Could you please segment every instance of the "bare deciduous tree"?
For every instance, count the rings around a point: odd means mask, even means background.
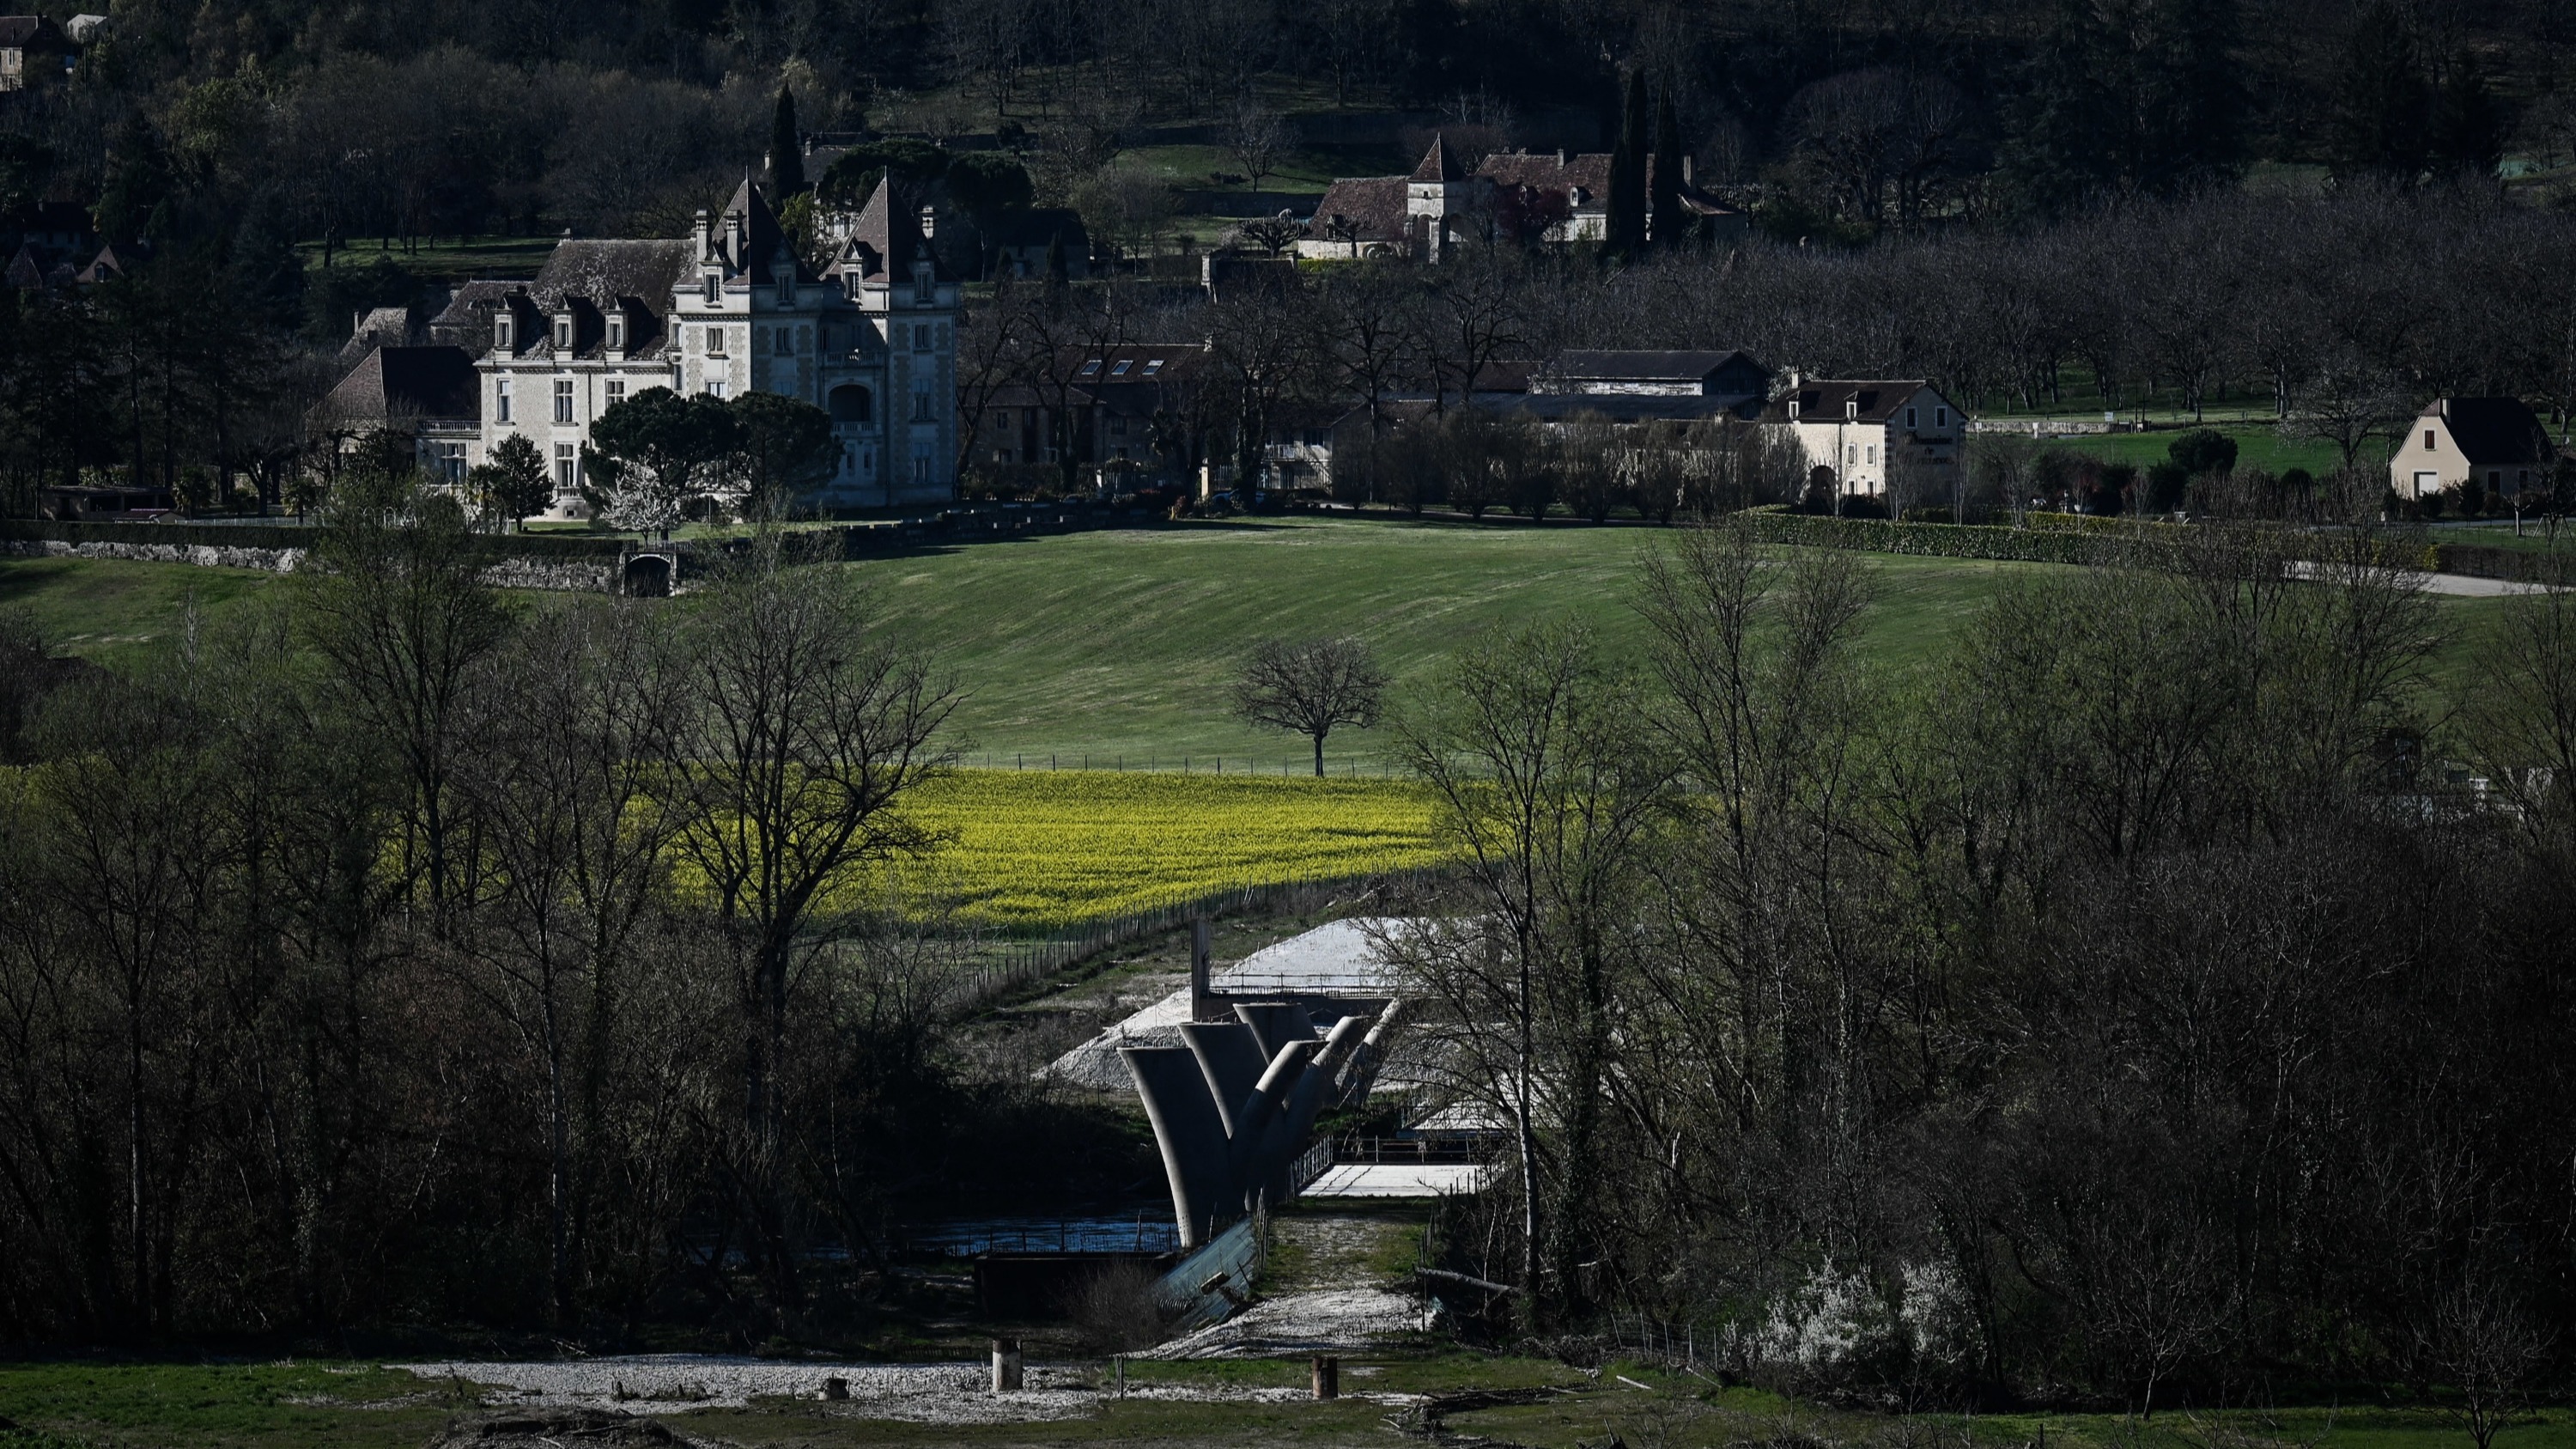
[[[1323,777],[1325,741],[1334,729],[1346,725],[1369,729],[1379,722],[1387,679],[1365,642],[1347,637],[1295,642],[1266,640],[1255,648],[1233,690],[1233,711],[1249,723],[1304,735],[1312,741],[1314,774]]]

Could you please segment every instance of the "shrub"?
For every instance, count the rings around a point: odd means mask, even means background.
[[[2236,441],[2212,429],[2200,428],[2182,434],[2167,446],[2170,463],[2182,469],[2186,477],[2231,471],[2237,459],[2239,449]]]
[[[1162,1343],[1169,1334],[1173,1316],[1155,1293],[1159,1279],[1145,1265],[1117,1261],[1083,1282],[1071,1295],[1065,1309],[1085,1347],[1096,1354],[1132,1353]]]
[[[2146,494],[2148,510],[2158,513],[2170,513],[2182,506],[2192,471],[2180,463],[2170,461],[2153,465],[2148,469]],[[2234,444],[2229,442],[2229,453],[2232,460]]]

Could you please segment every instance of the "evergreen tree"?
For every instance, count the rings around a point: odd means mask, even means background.
[[[1063,232],[1060,227],[1051,234],[1044,258],[1044,282],[1050,295],[1060,293],[1069,286],[1069,265]]]
[[[227,285],[244,308],[273,327],[290,328],[302,320],[305,288],[304,263],[295,248],[291,221],[274,188],[263,188],[251,195],[233,232],[227,263]]]
[[[2464,48],[2455,54],[2443,77],[2434,100],[2430,142],[2433,161],[2444,168],[2491,178],[2502,158],[2504,125],[2500,110],[2474,54]]]
[[[95,216],[98,230],[111,243],[130,243],[145,233],[167,200],[172,183],[169,160],[150,124],[138,110],[126,119],[110,147]]]
[[[770,167],[773,198],[781,202],[806,190],[808,184],[803,172],[801,158],[801,142],[792,90],[782,85],[777,97],[770,149]]]
[[[1668,81],[1660,98],[1656,118],[1650,188],[1651,239],[1658,248],[1670,249],[1680,244],[1688,233],[1689,219],[1680,202],[1683,161],[1680,128],[1674,104],[1672,84]]]
[[[1621,260],[1634,259],[1643,249],[1646,229],[1645,158],[1648,141],[1648,111],[1645,79],[1642,70],[1632,73],[1621,130],[1612,156],[1604,247],[1605,254]]]
[[[2015,112],[2016,133],[2003,158],[2026,208],[2045,215],[2063,214],[2098,195],[2128,190],[2171,196],[2204,180],[2230,178],[2242,167],[2246,95],[2233,53],[2239,33],[2238,0],[2059,0],[2055,17],[2037,49]]]
[[[2425,143],[2432,101],[2412,24],[2404,11],[2390,0],[2367,0],[2356,13],[2338,72],[2326,147],[2330,171],[2339,178],[2376,173],[2410,180],[2421,174],[2426,158]]]

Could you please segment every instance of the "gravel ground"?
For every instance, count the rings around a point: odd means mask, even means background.
[[[488,1406],[593,1408],[650,1414],[747,1405],[755,1398],[819,1399],[826,1378],[845,1379],[850,1399],[816,1405],[830,1416],[943,1424],[1011,1423],[1066,1419],[1087,1415],[1114,1392],[1098,1387],[1098,1369],[1027,1365],[1024,1390],[999,1394],[989,1392],[989,1366],[980,1363],[819,1365],[712,1356],[662,1355],[551,1362],[439,1362],[389,1365],[431,1380],[460,1379],[486,1388],[483,1400]],[[1197,1401],[1293,1401],[1307,1397],[1299,1388],[1131,1386],[1129,1398]]]

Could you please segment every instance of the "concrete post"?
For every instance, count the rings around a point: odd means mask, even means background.
[[[992,1392],[1019,1391],[1023,1386],[1023,1364],[1020,1340],[996,1337],[991,1342],[991,1360]]]
[[[1221,1009],[1215,1001],[1210,985],[1211,929],[1206,917],[1199,917],[1192,920],[1190,992],[1190,1019],[1194,1022],[1224,1020]]]
[[[1338,1399],[1338,1357],[1327,1355],[1318,1355],[1311,1358],[1312,1397],[1319,1401]]]

